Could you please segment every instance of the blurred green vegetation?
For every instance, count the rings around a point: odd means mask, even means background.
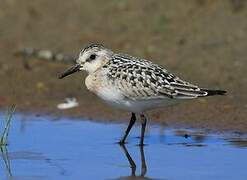
[[[0,138],[0,147],[2,146],[6,146],[8,142],[8,137],[11,123],[12,117],[14,113],[16,106],[14,105],[12,105],[7,111],[3,124],[3,130],[2,134]]]

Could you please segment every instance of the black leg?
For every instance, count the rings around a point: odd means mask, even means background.
[[[124,135],[120,141],[119,144],[125,144],[125,141],[128,135],[136,120],[136,118],[135,113],[132,113],[130,121],[128,126],[126,130]]]
[[[141,117],[141,135],[140,144],[138,145],[143,146],[144,144],[144,139],[146,124],[147,120],[145,116],[142,114]]]

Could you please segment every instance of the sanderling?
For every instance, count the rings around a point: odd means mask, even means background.
[[[147,60],[124,54],[116,53],[100,44],[90,44],[83,49],[80,53],[75,66],[65,71],[59,78],[63,78],[75,72],[83,70],[87,71],[88,75],[85,80],[85,83],[88,90],[96,94],[108,104],[118,108],[132,112],[131,119],[123,137],[121,139],[119,143],[124,144],[129,133],[136,120],[136,114],[140,115],[141,119],[141,132],[140,145],[143,145],[145,129],[147,120],[144,113],[155,108],[167,106],[180,101],[215,95],[222,95],[226,93],[226,91],[220,90],[210,90],[201,88],[181,79],[168,71],[162,67]]]

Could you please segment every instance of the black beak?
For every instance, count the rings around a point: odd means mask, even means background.
[[[70,68],[64,72],[59,76],[59,79],[61,79],[67,76],[76,72],[80,70],[81,66],[82,65],[77,64],[76,65]]]

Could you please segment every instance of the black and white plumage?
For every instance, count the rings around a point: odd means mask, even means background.
[[[160,66],[149,61],[144,59],[138,59],[138,58],[123,54],[114,54],[110,60],[102,68],[109,69],[107,75],[112,84],[117,86],[118,85],[126,96],[126,97],[136,99],[160,99],[164,98],[185,99],[191,99],[199,97],[208,96],[210,91],[202,89],[197,86],[190,83],[182,80],[178,77],[170,73],[165,69]]]
[[[147,60],[123,54],[114,53],[112,50],[106,48],[100,44],[90,44],[81,51],[76,65],[61,75],[60,79],[79,70],[84,70],[88,72],[88,75],[85,81],[85,83],[88,89],[99,96],[99,97],[112,106],[132,112],[132,117],[128,128],[125,135],[120,142],[124,142],[131,128],[135,121],[135,115],[136,113],[141,115],[143,127],[146,125],[146,119],[143,114],[147,111],[155,108],[167,106],[176,102],[188,99],[193,99],[213,95],[222,95],[226,93],[226,91],[218,90],[206,90],[181,79],[175,75],[169,72],[164,68]],[[140,144],[143,144],[143,138],[141,138]],[[142,127],[142,133],[146,128]]]

